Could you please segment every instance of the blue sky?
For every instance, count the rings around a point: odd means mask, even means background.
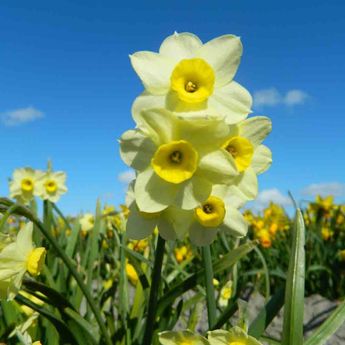
[[[62,1],[56,2],[36,1],[32,2],[11,0],[0,4],[0,134],[1,148],[0,195],[8,195],[7,179],[15,168],[25,166],[44,169],[48,159],[52,159],[55,170],[67,171],[69,192],[58,202],[62,210],[73,213],[94,208],[96,198],[100,197],[102,201],[117,204],[123,201],[125,185],[119,179],[119,175],[127,170],[119,157],[117,140],[124,131],[134,126],[130,112],[131,103],[143,89],[129,62],[128,54],[141,50],[157,51],[162,40],[175,31],[191,31],[205,41],[228,32],[242,37],[244,53],[240,68],[235,79],[247,88],[255,97],[254,114],[270,116],[273,122],[273,131],[266,142],[273,152],[274,163],[269,171],[260,177],[261,203],[270,198],[286,203],[286,193],[289,189],[300,199],[311,199],[316,192],[334,191],[342,201],[345,195],[344,153],[345,141],[345,108],[344,104],[345,88],[345,1],[211,1],[130,1],[126,2],[106,1]],[[24,123],[30,116],[33,121]]]

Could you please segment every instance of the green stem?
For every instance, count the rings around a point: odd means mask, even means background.
[[[270,279],[268,267],[265,259],[264,256],[260,250],[256,247],[254,249],[258,255],[262,263],[265,276],[265,298],[265,302],[267,303],[270,297]]]
[[[165,240],[160,236],[158,236],[157,244],[156,248],[154,265],[152,273],[150,292],[148,307],[148,312],[147,316],[145,332],[144,336],[143,345],[152,345],[152,341],[154,328],[154,322],[155,324],[157,306],[159,287],[160,287],[161,273],[162,267],[165,248]]]
[[[213,268],[211,255],[210,246],[202,246],[202,252],[203,260],[205,268],[205,283],[206,289],[207,305],[208,319],[209,329],[212,329],[216,322],[216,304],[214,288],[213,281]]]
[[[106,344],[111,345],[113,344],[110,338],[104,323],[103,322],[101,314],[98,308],[89,291],[84,283],[82,278],[79,274],[75,268],[72,260],[68,256],[65,252],[58,244],[52,234],[47,230],[39,219],[34,215],[30,211],[30,210],[23,206],[18,206],[17,212],[26,217],[36,224],[38,228],[42,234],[50,243],[70,271],[84,295],[94,314],[97,322],[103,335]],[[8,200],[1,200],[5,203],[8,204],[11,202]]]

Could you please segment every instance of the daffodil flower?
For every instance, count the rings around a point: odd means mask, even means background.
[[[234,327],[228,331],[222,330],[216,330],[208,332],[208,340],[210,345],[225,345],[223,344],[232,345],[263,345],[253,337],[248,335],[245,331],[238,327]]]
[[[241,237],[245,236],[248,230],[248,224],[241,212],[237,209],[243,205],[243,200],[233,193],[229,193],[229,188],[226,186],[217,185],[213,187],[210,197],[204,202],[194,209],[192,214],[190,214],[190,221],[185,223],[188,228],[187,230],[189,234],[190,239],[195,245],[200,246],[208,245],[213,242],[216,236],[219,231],[224,231],[236,237]],[[180,231],[176,227],[175,232]]]
[[[146,51],[137,52],[130,56],[132,66],[142,81],[146,91],[137,98],[132,107],[133,118],[137,119],[142,109],[157,108],[165,108],[178,114],[183,117],[216,117],[225,118],[227,123],[235,123],[245,118],[251,111],[252,99],[247,90],[233,80],[239,65],[242,53],[242,45],[239,37],[232,35],[223,35],[203,44],[197,36],[191,33],[175,33],[165,39],[161,45],[158,53]]]
[[[48,171],[40,176],[37,180],[37,190],[38,196],[44,200],[48,200],[55,203],[59,200],[61,196],[67,192],[67,188],[65,184],[66,178],[66,174],[61,171],[54,172]]]
[[[226,283],[222,288],[220,291],[219,296],[218,304],[222,307],[226,307],[228,305],[228,301],[230,300],[232,296],[233,290],[232,288],[233,284],[232,280],[230,280],[226,282]]]
[[[37,248],[33,246],[32,240],[33,224],[28,222],[19,232],[15,241],[5,246],[0,253],[0,297],[2,298],[13,299],[18,291],[20,290],[22,280],[26,272],[33,276],[38,276],[43,268],[46,252],[45,248],[41,247]]]
[[[24,168],[20,168],[15,170],[12,178],[9,184],[10,192],[10,197],[18,200],[19,202],[26,203],[30,202],[38,192],[37,191],[37,181],[44,173],[41,171],[35,170],[31,168],[28,167]]]
[[[272,162],[272,154],[268,147],[261,144],[262,142],[270,132],[272,127],[271,122],[267,117],[257,116],[245,120],[235,125],[229,126],[229,135],[222,144],[222,146],[225,150],[234,160],[239,175],[233,184],[233,188],[236,189],[236,192],[241,194],[242,198],[248,200],[252,200],[257,196],[258,190],[258,186],[257,175],[266,171],[270,166]]]
[[[209,245],[214,239],[219,231],[225,231],[237,237],[241,237],[247,234],[248,225],[242,214],[236,209],[243,205],[243,200],[235,195],[229,195],[228,187],[219,185],[213,187],[211,196],[204,202],[195,207],[193,210],[185,210],[172,206],[160,212],[152,213],[141,212],[132,196],[129,208],[130,212],[126,227],[127,236],[132,239],[142,239],[151,235],[156,227],[161,235],[165,240],[183,239],[188,233],[192,243],[198,246]]]
[[[95,218],[93,214],[89,213],[85,213],[79,220],[79,225],[80,223],[81,230],[84,236],[94,227],[95,223]]]
[[[140,211],[153,213],[162,211],[169,206],[174,206],[184,209],[192,209],[207,199],[211,192],[212,184],[229,184],[238,174],[233,158],[221,146],[228,134],[228,129],[221,120],[207,120],[189,121],[179,119],[171,113],[163,109],[151,109],[140,113],[142,129],[131,130],[124,133],[120,140],[121,156],[125,163],[137,170],[137,177],[135,185],[135,198]]]
[[[181,331],[166,331],[159,333],[159,340],[160,344],[165,345],[209,345],[209,344],[208,340],[200,335],[194,333],[188,330],[185,330]]]

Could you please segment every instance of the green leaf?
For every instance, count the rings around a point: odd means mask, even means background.
[[[345,301],[343,301],[336,309],[327,319],[311,336],[305,343],[305,345],[322,345],[326,343],[327,339],[337,331],[340,326],[342,326],[345,321]]]
[[[175,299],[187,291],[194,288],[199,284],[203,282],[205,271],[203,268],[196,273],[184,280],[180,283],[171,288],[167,293],[165,293],[164,297],[159,300],[157,314],[160,315],[165,309],[165,308],[174,303]],[[225,270],[229,268],[233,265],[244,256],[252,250],[253,250],[257,243],[256,241],[251,241],[235,249],[229,253],[225,255],[220,259],[216,261],[213,265],[214,274],[218,273]]]
[[[303,326],[304,304],[305,265],[305,251],[304,247],[305,243],[305,232],[303,216],[299,208],[296,212],[295,224],[292,235],[292,248],[286,284],[285,297],[282,345],[303,345]]]
[[[70,308],[64,308],[64,319],[67,315],[68,319],[66,321],[69,327],[73,329],[73,333],[75,336],[79,335],[79,338],[83,341],[79,342],[82,344],[84,340],[85,344],[84,345],[90,344],[97,345],[100,341],[95,336],[99,335],[97,328],[96,328],[84,319],[76,312]]]
[[[23,304],[38,312],[41,315],[51,322],[54,326],[58,332],[61,338],[62,339],[60,339],[63,344],[77,344],[84,345],[77,342],[73,334],[64,322],[59,318],[46,309],[40,306],[38,306],[30,300],[19,294],[15,297],[15,299],[18,303]]]
[[[278,313],[284,304],[284,288],[280,288],[275,294],[263,308],[257,316],[249,326],[248,334],[258,339],[259,339],[269,325],[273,319]]]

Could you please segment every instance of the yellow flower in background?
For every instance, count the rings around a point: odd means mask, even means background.
[[[212,282],[214,287],[218,287],[220,283],[219,280],[218,280],[215,278],[213,278]]]
[[[276,223],[272,223],[269,228],[269,233],[274,237],[278,230],[278,224]]]
[[[31,168],[28,167],[24,168],[16,169],[13,174],[12,178],[9,184],[10,192],[10,197],[18,200],[19,202],[26,203],[30,202],[37,194],[37,182],[40,177],[44,174],[42,171],[35,170]]]
[[[139,277],[133,265],[127,262],[125,267],[127,276],[130,281],[133,285],[136,285],[138,283],[139,279]]]
[[[122,204],[121,203],[120,207],[123,215],[125,219],[128,219],[129,214],[129,210],[127,206]]]
[[[87,236],[86,235],[90,230],[94,228],[95,222],[95,218],[93,214],[89,213],[85,213],[79,220],[79,222],[83,236]]]
[[[332,207],[334,204],[334,197],[332,196],[331,195],[324,198],[322,198],[319,194],[316,198],[316,203],[320,206],[326,211],[329,211]]]
[[[202,336],[192,332],[188,330],[185,330],[181,331],[165,331],[158,334],[160,344],[165,345],[209,345],[209,343],[206,338],[202,337]]]
[[[219,296],[219,300],[218,302],[220,307],[225,307],[228,305],[228,301],[230,300],[232,296],[233,290],[232,288],[233,284],[232,280],[229,280],[222,288],[220,291]]]
[[[248,335],[246,332],[239,327],[232,327],[229,331],[221,330],[216,330],[208,332],[208,340],[210,345],[263,345],[253,337]]]
[[[264,229],[261,229],[256,235],[256,236],[259,240],[262,247],[265,248],[269,248],[273,245],[272,244],[271,236],[268,230]]]
[[[121,231],[123,231],[124,224],[126,219],[123,213],[124,212],[117,212],[114,206],[110,205],[106,206],[105,206],[102,212],[102,214],[105,220],[107,228],[107,234],[108,238],[112,238],[114,235],[113,230],[114,232],[114,229]]]
[[[332,237],[333,233],[328,227],[324,227],[321,229],[321,233],[323,240],[327,241]]]
[[[54,172],[48,171],[43,174],[37,179],[37,195],[44,200],[48,200],[55,203],[59,200],[61,196],[67,192],[67,188],[65,184],[66,180],[66,174],[61,171]]]
[[[147,239],[142,239],[144,240],[131,240],[128,244],[128,248],[129,248],[135,251],[140,252],[144,252],[149,245],[149,243]]]
[[[46,252],[45,248],[41,247],[37,248],[33,246],[32,240],[33,224],[28,222],[19,232],[14,242],[6,245],[0,252],[0,295],[1,299],[7,298],[12,300],[20,289],[23,278],[26,272],[33,276],[38,276],[43,268]]]
[[[191,248],[185,245],[182,246],[177,248],[174,248],[174,252],[175,256],[177,262],[180,263],[191,258],[193,254]]]
[[[152,108],[164,108],[177,113],[180,117],[191,118],[212,117],[225,119],[227,123],[235,123],[245,118],[251,111],[252,99],[248,91],[232,80],[239,65],[242,52],[242,45],[240,39],[233,35],[224,35],[203,44],[198,37],[190,33],[173,34],[165,39],[160,47],[158,54],[153,52],[145,51],[138,52],[130,56],[132,66],[144,84],[145,92],[137,98],[132,107],[133,116],[135,121],[142,110]]]
[[[178,119],[171,113],[163,109],[151,109],[140,114],[142,126],[140,130],[131,130],[124,133],[120,139],[121,155],[126,164],[138,171],[134,189],[136,202],[140,211],[150,213],[160,212],[170,206],[186,209],[193,209],[209,197],[213,184],[229,184],[238,174],[233,158],[221,148],[221,144],[225,139],[229,130],[222,121],[214,120],[204,120],[190,121]]]

